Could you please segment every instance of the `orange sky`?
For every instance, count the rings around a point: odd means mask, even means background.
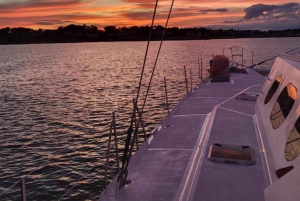
[[[0,28],[7,27],[27,27],[35,29],[54,29],[60,26],[65,26],[69,24],[80,24],[95,25],[102,29],[103,27],[111,25],[117,26],[150,25],[154,6],[156,0],[0,0]],[[273,0],[272,3],[262,3],[268,1],[248,0],[175,0],[169,26],[188,27],[199,27],[249,29],[277,29],[300,28],[300,1],[280,0]],[[159,6],[155,23],[164,25],[167,15],[171,0],[159,0]]]

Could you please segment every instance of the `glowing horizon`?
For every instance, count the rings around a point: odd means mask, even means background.
[[[91,0],[11,0],[8,4],[6,0],[0,0],[0,28],[9,27],[23,27],[35,29],[55,29],[61,26],[66,26],[70,24],[75,24],[80,25],[84,24],[89,25],[94,25],[101,29],[107,26],[114,26],[118,27],[129,26],[143,26],[150,25],[155,4],[155,0],[103,0],[101,1]],[[225,2],[217,0],[204,0],[200,1],[192,0],[175,0],[169,25],[169,27],[176,26],[181,28],[190,27],[234,28],[245,29],[275,29],[300,28],[300,3],[292,2],[285,0],[276,0],[269,4],[265,4],[261,1],[255,0],[241,1],[243,0],[230,0]],[[157,14],[155,24],[164,25],[166,20],[171,0],[159,0]]]

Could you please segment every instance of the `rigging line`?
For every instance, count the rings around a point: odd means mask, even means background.
[[[152,35],[153,27],[156,14],[157,7],[158,3],[158,0],[156,0],[155,8],[154,9],[152,19],[149,35],[147,44],[146,51],[144,57],[143,65],[140,77],[138,89],[136,97],[136,102],[138,102],[138,100],[139,96],[142,83],[144,73],[146,62],[147,57],[149,48],[150,42]]]
[[[148,40],[146,50],[144,58],[143,65],[140,77],[138,89],[134,105],[134,108],[131,117],[130,125],[127,131],[126,141],[124,151],[121,169],[121,173],[123,172],[125,165],[126,161],[128,161],[128,153],[131,137],[133,130],[133,123],[134,115],[138,100],[142,83],[144,73],[149,47],[152,34],[154,21],[158,4],[158,0],[156,0],[155,7],[153,13],[151,25]],[[121,177],[121,174],[120,175]]]
[[[173,6],[174,2],[174,0],[172,0],[172,4],[171,4],[167,20],[165,26],[160,43],[160,44],[157,54],[155,62],[153,67],[152,72],[148,85],[147,90],[143,104],[143,105],[140,112],[139,118],[142,118],[142,115],[146,102],[150,89],[152,82],[152,80],[154,75],[154,71],[155,73],[157,63],[161,49],[164,39],[166,31],[169,21]]]
[[[141,123],[142,116],[145,104],[146,104],[147,97],[149,93],[150,89],[150,88],[156,67],[157,62],[164,38],[167,26],[168,26],[168,24],[172,10],[174,2],[174,0],[172,0],[172,4],[171,4],[168,16],[163,33],[160,44],[156,59],[153,67],[152,72],[150,79],[145,97],[143,104],[143,106],[141,109],[140,113],[138,113],[138,122],[136,125],[136,126],[133,137],[131,140],[130,148],[128,156],[125,158],[127,158],[127,162],[125,165],[125,171],[123,165],[122,163],[122,166],[121,173],[124,172],[126,173],[127,172],[128,167],[130,158],[131,158],[135,140],[136,139],[140,123]],[[123,182],[127,182],[126,181],[127,174],[125,174],[125,177],[123,178]],[[124,183],[120,185],[125,185],[125,183]]]
[[[271,60],[275,59],[277,56],[273,57],[264,61],[258,63],[251,66],[251,68],[256,67],[254,66],[259,65]],[[300,47],[296,47],[298,48],[295,48],[289,51],[283,53],[285,53],[285,54],[289,53],[298,49],[300,49]]]

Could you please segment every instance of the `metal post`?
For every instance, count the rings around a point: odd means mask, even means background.
[[[115,140],[116,152],[117,167],[117,171],[119,174],[120,169],[119,160],[119,156],[118,143],[117,136],[116,127],[116,123],[115,112],[111,113],[113,114],[113,119],[114,135]]]
[[[232,64],[233,62],[233,53],[232,48],[230,48],[232,57]]]
[[[21,178],[21,187],[22,197],[22,201],[26,201],[26,188],[25,183],[26,185],[25,180],[25,176]]]
[[[203,72],[202,61],[202,57],[201,60],[201,83],[203,79],[203,73],[202,70]]]
[[[109,158],[111,146],[111,139],[112,133],[113,119],[112,120],[110,126],[110,130],[109,137],[108,146],[106,159],[105,172],[104,188],[106,189],[107,187],[107,178],[108,168]]]
[[[242,49],[242,69],[243,67],[243,47]]]
[[[253,49],[252,52],[252,68],[254,64],[253,63]]]
[[[137,120],[136,115],[137,109],[136,111],[137,106],[136,99],[133,99],[133,109],[134,107],[133,114],[134,119],[133,117],[135,128],[136,130],[138,128],[137,123],[138,123]],[[138,136],[137,134],[135,138],[137,150],[139,149],[138,142]],[[140,116],[139,113],[138,115]]]
[[[146,140],[146,133],[145,128],[143,124],[143,120],[141,118],[140,123],[141,127],[142,126],[143,131],[145,140]],[[141,116],[138,106],[136,106],[137,114],[138,112],[139,118]]]
[[[186,71],[186,67],[184,66],[185,79],[186,87],[186,92],[188,95],[188,87],[187,78]]]
[[[169,105],[168,100],[167,89],[166,78],[164,77],[165,93],[167,106],[168,115],[169,113]]]
[[[193,85],[192,80],[193,82],[192,77],[192,70],[190,68],[190,75],[191,87],[190,91],[192,91],[192,83]]]
[[[198,66],[199,76],[199,80],[201,77],[201,73],[200,66],[199,57],[198,59]]]

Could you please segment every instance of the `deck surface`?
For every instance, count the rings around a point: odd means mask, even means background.
[[[240,201],[264,201],[263,191],[269,184],[260,143],[255,127],[255,101],[239,100],[235,99],[236,95],[242,92],[258,93],[265,81],[263,77],[255,72],[249,70],[248,74],[231,74],[231,82],[200,83],[196,89],[182,100],[164,120],[161,126],[142,146],[134,156],[129,166],[129,172],[128,179],[132,180],[131,184],[120,190],[116,187],[116,179],[111,183],[106,191],[102,193],[99,200],[128,201],[164,201],[179,200]],[[218,143],[242,145],[248,145],[255,149],[256,165],[246,166],[231,164],[215,163],[207,159],[209,148],[212,143]]]

